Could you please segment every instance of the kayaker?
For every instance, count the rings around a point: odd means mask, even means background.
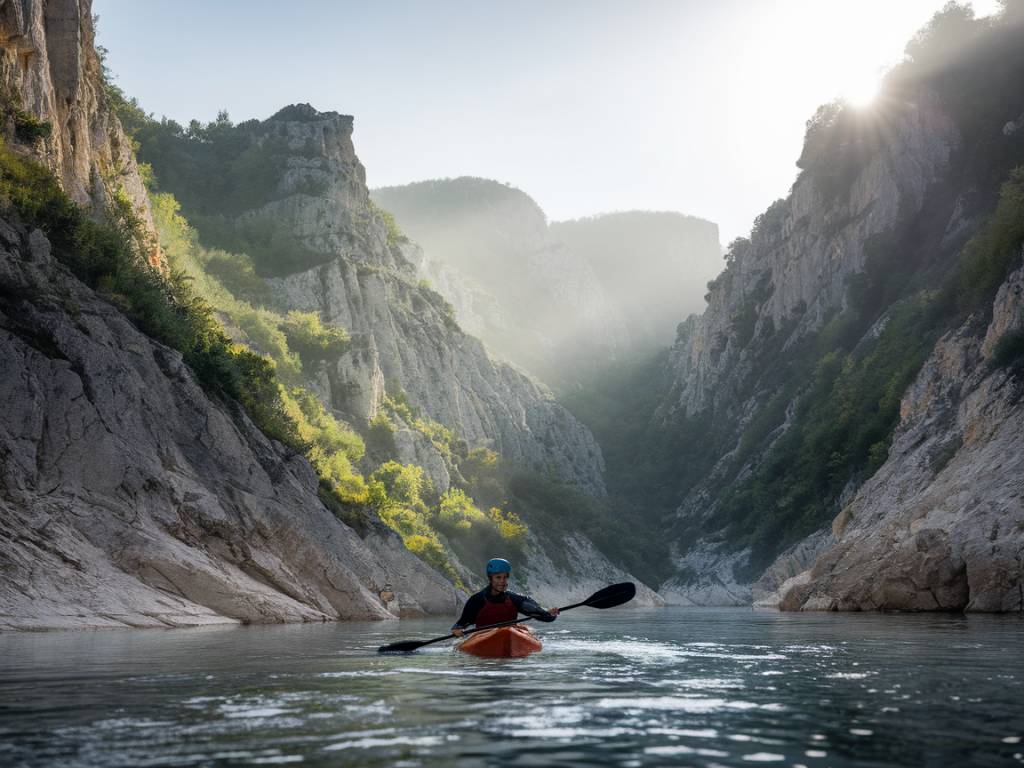
[[[517,619],[519,612],[544,622],[554,621],[558,614],[558,608],[546,610],[539,605],[531,598],[507,590],[508,582],[511,571],[511,564],[503,558],[493,558],[486,564],[486,572],[489,582],[488,586],[471,596],[467,601],[459,619],[453,626],[451,631],[456,637],[460,637],[468,626],[475,624],[477,628]]]

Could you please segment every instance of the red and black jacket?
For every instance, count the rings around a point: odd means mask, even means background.
[[[453,625],[452,629],[462,629],[475,624],[477,628],[516,619],[519,613],[544,621],[552,621],[556,618],[550,614],[529,597],[508,591],[496,595],[492,594],[489,586],[468,598],[458,621]]]

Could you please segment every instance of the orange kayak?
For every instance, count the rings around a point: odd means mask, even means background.
[[[542,643],[529,628],[519,625],[515,625],[472,633],[456,647],[460,651],[482,657],[524,657],[541,650]]]

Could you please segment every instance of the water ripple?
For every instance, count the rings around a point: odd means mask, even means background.
[[[405,621],[386,624],[239,628],[211,633],[182,631],[0,636],[0,764],[26,766],[218,766],[254,764],[336,765],[339,759],[368,765],[481,764],[646,766],[687,764],[707,768],[724,765],[941,766],[1022,764],[1024,679],[1008,661],[1024,655],[1023,625],[1012,618],[798,615],[728,610],[671,609],[662,611],[612,611],[560,618],[556,626],[539,629],[546,649],[524,660],[486,660],[455,653],[442,645],[414,655],[378,657],[376,647],[395,640],[437,635],[444,621]]]

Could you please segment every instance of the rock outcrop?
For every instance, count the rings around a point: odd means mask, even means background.
[[[430,418],[449,427],[472,446],[486,446],[500,453],[505,460],[556,476],[596,494],[603,494],[603,459],[594,438],[544,388],[515,367],[491,359],[480,341],[462,331],[442,297],[419,281],[414,263],[422,258],[414,244],[398,240],[371,204],[363,170],[352,145],[352,118],[332,112],[320,113],[305,104],[286,108],[252,129],[261,143],[278,142],[286,169],[272,200],[237,217],[240,222],[273,221],[323,264],[293,271],[282,265],[283,275],[269,280],[279,303],[286,308],[319,312],[325,322],[344,328],[363,344],[327,367],[328,404],[347,415],[373,414],[372,394],[382,375],[387,390],[400,390]]]
[[[265,438],[236,406],[211,400],[197,384],[178,353],[145,337],[116,309],[73,278],[52,256],[43,233],[0,223],[0,477],[0,629],[169,626],[230,622],[318,621],[452,612],[459,597],[451,585],[407,551],[395,534],[369,522],[362,536],[332,515],[317,497],[317,477],[304,458]],[[397,597],[386,604],[379,595],[388,584]]]
[[[529,594],[546,606],[570,604],[586,599],[590,595],[610,584],[632,581],[636,583],[637,591],[635,598],[630,602],[629,607],[660,607],[666,604],[660,595],[621,568],[611,564],[605,554],[596,549],[592,542],[584,534],[571,534],[542,546],[536,540],[527,546],[530,554],[525,575]],[[555,552],[560,562],[554,562],[550,554]]]
[[[145,188],[138,172],[131,141],[127,138],[114,111],[102,77],[102,65],[95,48],[90,0],[7,0],[0,4],[0,99],[6,112],[15,114],[15,133],[28,123],[50,127],[37,138],[31,138],[37,158],[56,174],[66,192],[77,202],[103,214],[117,195],[126,198],[151,238],[147,248],[152,265],[163,268]]]
[[[701,474],[682,488],[674,519],[676,573],[662,588],[668,600],[704,602],[717,585],[727,585],[726,602],[741,589],[759,604],[800,608],[1016,611],[1019,600],[1020,493],[1019,374],[993,358],[996,340],[1019,327],[1021,310],[1010,300],[1020,279],[1012,276],[1000,292],[986,333],[990,305],[963,307],[950,294],[974,294],[992,275],[969,265],[972,239],[995,212],[1001,185],[1024,160],[1024,144],[1013,127],[1022,107],[1017,83],[1024,68],[1021,18],[1010,10],[991,20],[964,23],[951,6],[914,40],[907,61],[891,72],[875,105],[862,111],[840,103],[823,106],[809,123],[799,176],[789,193],[756,220],[750,238],[731,247],[725,271],[711,283],[707,312],[682,324],[668,363],[670,382],[654,417],[663,427],[709,443]],[[899,320],[923,306],[930,314],[917,325]],[[874,394],[879,393],[859,404],[857,387]],[[975,316],[961,327],[961,311]]]
[[[924,206],[928,188],[945,171],[951,154],[960,142],[959,132],[934,93],[924,92],[918,98],[885,105],[884,117],[863,117],[864,121],[884,121],[887,138],[841,194],[831,194],[813,174],[801,174],[786,199],[777,202],[763,214],[750,239],[711,287],[708,307],[672,350],[670,360],[677,384],[662,406],[663,417],[678,411],[691,415],[712,407],[739,409],[733,402],[744,378],[751,374],[751,341],[775,332],[786,332],[785,348],[820,328],[825,320],[846,306],[850,279],[864,270],[868,245],[875,236],[891,231],[903,220],[912,219]],[[865,124],[864,131],[883,130]]]
[[[887,460],[838,517],[834,529],[837,539],[796,582],[780,589],[781,607],[790,610],[867,610],[1024,611],[1024,419],[1024,379],[1019,368],[992,360],[997,341],[1011,333],[1024,333],[1024,268],[1017,269],[1000,288],[987,328],[974,318],[942,338],[901,402],[901,421]]]

